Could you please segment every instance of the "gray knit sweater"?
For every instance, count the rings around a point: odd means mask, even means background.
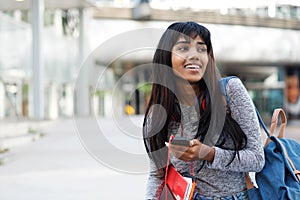
[[[230,162],[234,152],[233,150],[227,150],[215,147],[215,154],[213,162],[211,163],[204,161],[198,160],[195,171],[199,171],[196,175],[197,184],[196,191],[205,196],[214,197],[226,196],[241,192],[246,189],[245,176],[245,172],[258,172],[264,167],[264,155],[259,124],[253,103],[247,91],[241,81],[237,77],[229,80],[228,84],[226,86],[226,90],[230,103],[230,107],[233,117],[247,136],[247,144],[245,148],[239,151],[239,160],[237,155],[229,166],[225,166]],[[170,123],[168,127],[169,133],[177,133],[184,132],[188,138],[192,139],[195,135],[197,131],[199,116],[193,106],[187,106],[181,105],[182,120],[181,122],[182,126],[180,126],[174,122]],[[146,191],[146,195],[145,199],[158,199],[157,195],[157,191],[161,189],[164,181],[164,171],[161,169],[157,169],[153,161],[150,158],[150,171]],[[190,163],[183,161],[171,156],[171,162],[180,173],[190,172]],[[146,122],[147,130],[151,130],[151,120],[152,116],[150,112]],[[201,171],[199,170],[202,165]]]

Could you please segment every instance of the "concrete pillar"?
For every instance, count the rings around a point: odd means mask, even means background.
[[[268,5],[268,16],[272,18],[276,17],[276,4],[275,0],[269,0]]]
[[[145,113],[145,94],[142,92],[140,92],[139,95],[140,95],[139,97],[140,101],[139,110],[140,113],[138,114],[142,114]],[[144,70],[138,70],[138,80],[137,84],[142,83],[146,82],[145,81],[145,77],[144,72],[145,74]]]
[[[69,84],[68,83],[65,87],[66,96],[65,97],[65,108],[64,112],[65,116],[70,117],[73,115],[73,106],[74,108],[73,102],[73,98],[74,94],[73,89],[73,85]]]
[[[0,119],[4,119],[5,115],[5,89],[3,84],[4,83],[0,81]]]
[[[89,81],[89,71],[91,66],[89,66],[87,62],[84,60],[87,58],[88,54],[88,33],[89,28],[87,27],[90,15],[89,14],[89,9],[79,8],[80,22],[79,44],[79,62],[78,62],[81,68],[76,81],[76,94],[75,92],[76,98],[76,114],[79,116],[87,116],[90,114]]]
[[[99,96],[95,95],[93,95],[92,98],[92,113],[90,114],[97,116],[99,115]]]
[[[107,117],[112,117],[113,115],[113,104],[112,105],[113,101],[113,97],[110,93],[106,93],[104,97],[104,106],[105,104],[104,111],[104,116]],[[117,112],[118,108],[117,110],[115,106],[115,109]],[[114,99],[117,101],[117,98]],[[115,112],[114,114],[117,115]],[[116,104],[114,104],[114,105],[118,105]]]
[[[16,83],[17,90],[16,101],[16,110],[19,116],[22,116],[22,101],[23,97],[22,88],[22,82],[21,80],[17,80]]]
[[[58,118],[58,87],[56,83],[53,82],[49,84],[48,93],[47,98],[48,96],[48,105],[47,107],[48,111],[48,115],[49,119],[54,119]]]
[[[39,119],[44,119],[44,82],[44,65],[42,41],[43,40],[42,35],[43,27],[44,5],[44,0],[31,0],[31,12],[32,34],[32,54],[33,76],[33,114],[34,119],[41,120]]]

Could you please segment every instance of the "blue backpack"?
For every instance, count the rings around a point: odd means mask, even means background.
[[[269,132],[260,116],[259,112],[256,109],[257,116],[261,125],[268,137],[264,148],[265,160],[264,168],[259,172],[255,174],[255,180],[258,187],[254,187],[252,183],[250,183],[250,188],[248,184],[247,184],[249,200],[300,200],[300,144],[296,141],[292,139],[284,138],[284,132],[287,120],[283,109],[275,109],[273,114],[271,127]],[[230,103],[226,93],[226,86],[229,80],[236,77],[232,76],[230,77],[222,78],[220,81],[222,91],[226,98],[226,101],[229,107]],[[276,130],[279,114],[281,118],[281,123],[278,136],[274,136],[275,128]]]

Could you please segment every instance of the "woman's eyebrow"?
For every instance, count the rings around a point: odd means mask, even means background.
[[[205,43],[203,42],[197,42],[197,44],[201,45],[205,45]]]
[[[184,40],[180,41],[177,41],[175,44],[175,45],[180,44],[189,44],[191,42]]]
[[[177,41],[175,44],[175,45],[180,44],[189,44],[190,42],[191,41],[183,40],[181,41]],[[203,42],[197,42],[197,44],[201,45],[205,45],[205,43]]]

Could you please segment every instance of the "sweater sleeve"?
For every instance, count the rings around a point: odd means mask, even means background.
[[[261,171],[264,165],[264,152],[262,143],[261,132],[259,122],[256,113],[254,105],[246,89],[242,83],[239,78],[234,78],[229,80],[226,86],[226,90],[230,103],[230,107],[233,117],[247,136],[247,143],[246,147],[238,151],[239,155],[239,159],[236,155],[232,163],[228,167],[227,165],[231,159],[234,154],[234,150],[227,150],[215,147],[215,154],[213,162],[207,164],[209,168],[213,169],[217,169],[225,171],[250,172],[250,171],[255,172]]]
[[[155,163],[151,157],[150,155],[149,157],[149,165],[150,163],[149,170],[149,174],[147,183],[146,188],[146,192],[145,199],[148,200],[158,200],[160,195],[161,195],[164,185],[164,170],[162,169],[158,169]],[[150,146],[149,141],[150,140],[146,139],[150,134],[151,136],[152,126],[152,112],[149,112],[146,118],[146,122],[144,126],[145,126],[143,130],[144,132],[144,136],[145,145],[146,149],[150,150]]]
[[[164,185],[164,171],[161,169],[157,169],[155,164],[151,158],[150,160],[150,170],[148,180],[146,187],[146,195],[145,199],[148,200],[158,200],[160,195],[161,195]]]

